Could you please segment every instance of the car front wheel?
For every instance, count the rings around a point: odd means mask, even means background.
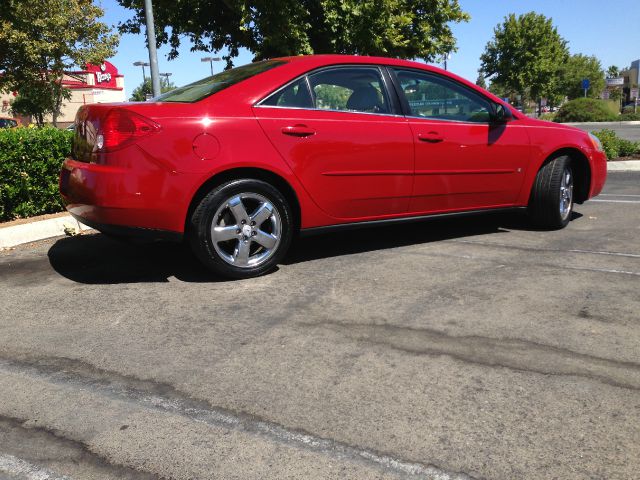
[[[539,227],[551,229],[558,229],[563,228],[569,223],[573,207],[573,198],[574,182],[573,171],[571,167],[571,158],[567,156],[559,156],[543,165],[537,174],[532,190],[529,205],[529,212],[534,223]]]
[[[225,277],[237,279],[259,276],[273,269],[286,253],[292,238],[292,220],[290,207],[280,192],[271,185],[263,181],[250,179],[242,179],[228,182],[215,188],[200,201],[191,218],[190,241],[194,253],[209,269]]]

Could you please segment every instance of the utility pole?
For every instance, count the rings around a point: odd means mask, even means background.
[[[154,97],[159,96],[161,92],[158,64],[156,46],[156,40],[154,23],[152,5],[152,0],[145,0],[144,4],[145,6],[145,12],[147,36],[147,40],[149,55],[152,85],[153,93]]]

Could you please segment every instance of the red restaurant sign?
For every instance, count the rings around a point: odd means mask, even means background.
[[[98,66],[89,64],[86,67],[86,71],[95,74],[95,82],[96,86],[103,87],[117,87],[116,78],[118,75],[118,71],[114,65],[107,61],[102,64]]]

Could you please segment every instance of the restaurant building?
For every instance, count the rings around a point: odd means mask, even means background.
[[[102,65],[87,65],[85,70],[66,72],[63,78],[63,85],[71,92],[71,98],[64,101],[58,121],[58,126],[64,128],[72,123],[79,108],[83,105],[97,103],[121,102],[126,101],[124,76],[120,74],[115,66],[106,60]],[[11,104],[19,92],[0,92],[0,116],[11,115]],[[22,119],[22,123],[28,123],[30,119]],[[51,122],[51,117],[45,117],[45,121]]]

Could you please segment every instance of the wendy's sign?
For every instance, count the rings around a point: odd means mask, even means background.
[[[116,78],[118,76],[118,72],[115,66],[106,60],[105,62],[99,65],[94,65],[88,64],[86,67],[87,72],[89,72],[95,75],[95,85],[98,87],[117,87]]]

